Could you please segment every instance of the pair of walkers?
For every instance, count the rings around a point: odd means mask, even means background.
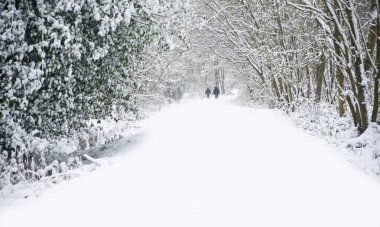
[[[215,86],[212,93],[215,97],[215,99],[218,99],[218,97],[220,93],[220,91],[218,87],[216,86]],[[209,87],[208,87],[205,92],[205,93],[208,99],[210,97],[211,91]]]

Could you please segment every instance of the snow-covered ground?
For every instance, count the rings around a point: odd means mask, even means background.
[[[295,127],[290,120],[271,110],[260,110],[233,106],[222,100],[201,100],[187,100],[180,104],[175,104],[152,117],[133,149],[111,158],[100,161],[103,165],[94,171],[67,182],[60,183],[37,198],[31,198],[24,200],[0,200],[0,226],[8,227],[29,226],[113,226],[163,226],[167,227],[204,226],[238,226],[341,227],[365,227],[380,226],[380,183],[346,161],[339,151],[316,137],[309,136],[302,130]]]

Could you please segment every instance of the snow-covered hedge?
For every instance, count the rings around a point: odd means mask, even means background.
[[[145,91],[142,87],[148,85],[140,81],[147,81],[145,77],[135,76],[138,65],[145,59],[144,54],[148,48],[157,54],[171,48],[174,39],[178,34],[171,28],[176,20],[184,20],[186,1],[116,0],[56,0],[37,1],[11,0],[0,2],[0,171],[0,189],[9,183],[14,184],[23,180],[35,180],[60,169],[63,162],[70,166],[60,155],[101,145],[120,137],[126,129],[125,125],[128,117],[135,119],[140,104],[136,94]],[[106,130],[102,122],[112,122],[112,129]],[[55,159],[61,160],[56,164]]]
[[[330,104],[316,104],[314,103],[300,106],[297,111],[289,115],[295,123],[312,135],[318,136],[323,138],[330,143],[335,145],[347,154],[348,159],[359,166],[366,171],[372,174],[380,175],[380,125],[374,123],[370,124],[368,129],[363,134],[359,135],[350,117],[344,117],[340,118],[337,113],[336,107]]]
[[[81,163],[81,156],[92,149],[95,149],[101,146],[129,136],[138,129],[138,123],[134,117],[131,119],[125,119],[117,121],[110,118],[102,120],[92,120],[87,122],[88,127],[69,136],[64,136],[57,138],[41,138],[33,136],[20,129],[16,135],[23,138],[18,138],[20,146],[25,146],[26,152],[20,152],[15,156],[8,157],[8,152],[3,151],[0,161],[0,190],[11,183],[13,185],[23,181],[34,181],[48,176],[52,176],[58,173],[63,174],[68,170],[79,167]]]

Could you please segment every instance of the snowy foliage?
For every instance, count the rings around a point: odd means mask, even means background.
[[[297,126],[306,130],[309,134],[323,138],[328,142],[338,147],[342,152],[346,154],[348,160],[354,163],[367,172],[371,174],[380,175],[380,143],[380,129],[379,125],[372,123],[364,133],[357,137],[357,135],[355,126],[349,117],[339,118],[335,113],[336,111],[333,105],[325,104],[320,104],[318,105],[305,105],[298,111],[290,115],[291,118]]]
[[[77,143],[72,150],[88,148],[88,143],[94,145],[99,144],[93,139],[84,139],[91,136],[96,129],[90,124],[91,120],[99,121],[110,118],[117,122],[128,117],[138,116],[138,98],[134,95],[140,92],[142,82],[145,78],[135,77],[140,69],[135,66],[144,60],[144,53],[150,50],[158,55],[176,48],[175,40],[183,36],[173,31],[176,24],[186,25],[186,19],[188,3],[184,1],[119,0],[115,1],[81,0],[37,1],[11,0],[0,2],[0,149],[2,157],[0,162],[1,182],[0,188],[7,183],[16,183],[26,177],[25,171],[34,171],[51,165],[45,160],[57,150],[51,148],[66,137],[69,142],[75,135],[84,134],[79,140],[87,141]]]

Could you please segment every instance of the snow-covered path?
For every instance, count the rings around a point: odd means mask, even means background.
[[[0,227],[47,226],[91,226],[124,226],[203,227],[241,226],[338,227],[365,227],[380,226],[380,184],[366,175],[344,160],[339,153],[319,139],[306,135],[302,130],[297,129],[282,116],[269,110],[258,110],[239,107],[228,104],[220,100],[188,100],[181,104],[175,105],[159,113],[152,118],[141,139],[134,149],[111,159],[112,164],[103,166],[84,176],[61,184],[47,191],[41,197],[16,201],[9,205],[0,207]]]

